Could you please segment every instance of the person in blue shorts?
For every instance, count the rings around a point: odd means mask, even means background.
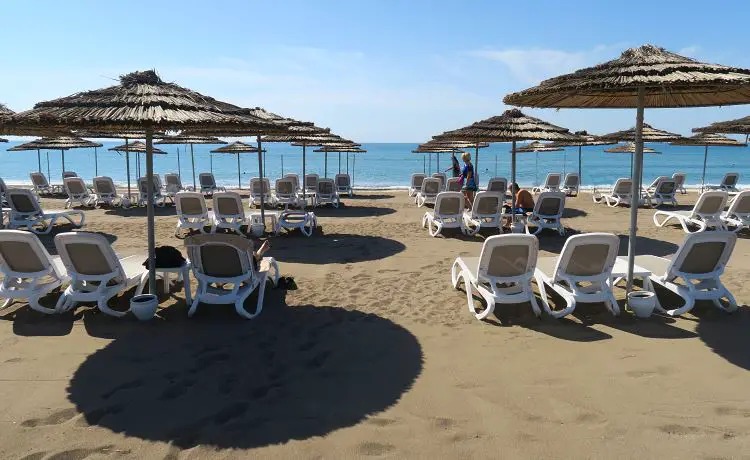
[[[462,159],[464,163],[464,166],[460,177],[462,185],[462,190],[464,194],[467,208],[471,208],[473,205],[474,196],[478,189],[478,183],[473,166],[471,162],[471,154],[465,151],[462,155]]]

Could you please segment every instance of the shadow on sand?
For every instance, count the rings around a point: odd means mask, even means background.
[[[396,212],[394,208],[380,207],[356,206],[346,205],[343,201],[338,209],[331,206],[319,207],[313,209],[313,211],[317,217],[340,217],[344,218],[349,217],[375,217],[388,215]]]
[[[331,234],[321,233],[319,227],[315,232],[314,236],[310,238],[302,236],[297,232],[291,233],[286,237],[274,240],[274,246],[268,254],[281,262],[303,263],[309,264],[351,263],[383,259],[396,254],[405,250],[405,245],[395,240],[374,236],[335,233]]]
[[[717,354],[731,363],[744,369],[750,370],[750,319],[750,308],[746,305],[741,306],[735,314],[727,314],[717,309],[709,302],[699,302],[691,313],[698,317],[698,322],[696,331],[701,340]]]
[[[69,225],[56,225],[51,233],[44,235],[37,235],[43,245],[50,255],[58,255],[58,253],[54,241],[54,237],[58,234],[76,230],[76,227]],[[86,231],[85,227],[80,231],[104,236],[110,244],[114,243],[118,238],[116,235],[102,232],[94,232]]]
[[[161,319],[144,324],[96,315],[85,315],[86,329],[96,334],[117,337],[111,343],[88,357],[73,375],[68,387],[68,399],[82,412],[87,423],[140,439],[169,442],[181,448],[189,448],[198,444],[227,448],[251,448],[320,436],[357,423],[392,406],[413,384],[422,371],[423,355],[417,339],[405,329],[379,316],[332,307],[286,305],[283,291],[271,290],[266,300],[267,307],[258,319],[251,321],[240,320],[231,306],[206,306],[191,319],[187,319],[184,303],[161,311]]]

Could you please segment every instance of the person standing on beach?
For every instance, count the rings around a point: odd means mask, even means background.
[[[459,162],[456,157],[455,152],[453,153],[452,154],[451,160],[452,162],[452,166],[445,170],[444,172],[452,171],[452,177],[456,178],[461,176],[461,170]]]
[[[466,207],[470,209],[473,205],[474,195],[478,189],[477,182],[475,175],[474,168],[471,162],[471,154],[465,151],[462,155],[462,159],[464,163],[464,167],[460,177],[462,188],[466,201]]]

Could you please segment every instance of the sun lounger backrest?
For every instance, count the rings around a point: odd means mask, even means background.
[[[349,187],[350,185],[350,176],[347,174],[336,174],[335,179],[337,187]]]
[[[561,216],[565,207],[565,194],[561,192],[543,192],[539,197],[535,205],[534,214],[542,217],[547,216]]]
[[[175,196],[176,211],[178,215],[193,216],[201,216],[207,213],[207,209],[205,199],[201,193],[197,192],[178,192]]]
[[[589,233],[572,236],[566,242],[559,257],[555,271],[555,279],[568,276],[580,278],[597,277],[605,273],[610,273],[616,259],[620,241],[616,235],[605,233]]]
[[[46,177],[43,173],[39,172],[32,172],[30,175],[31,180],[33,185],[37,187],[48,187],[49,185],[48,181]]]
[[[38,273],[47,270],[50,266],[50,262],[49,255],[46,250],[42,245],[37,236],[29,232],[17,230],[0,230],[0,264],[4,265],[14,272],[28,274]]]
[[[421,193],[424,194],[434,195],[439,193],[440,187],[440,180],[436,178],[425,178],[422,184],[421,189]]]
[[[215,188],[216,184],[215,179],[212,173],[200,173],[199,176],[199,180],[201,187],[206,188]]]
[[[551,188],[555,188],[559,187],[561,179],[561,174],[557,173],[549,173],[546,178],[545,185],[547,187]]]
[[[578,187],[580,180],[580,179],[577,173],[568,173],[565,178],[565,186],[570,187]]]
[[[239,194],[235,192],[219,192],[213,195],[213,202],[214,210],[218,215],[227,216],[231,216],[244,215],[244,209],[242,205],[241,198]]]
[[[116,193],[115,187],[111,178],[106,176],[98,176],[93,179],[93,186],[96,193],[100,194],[104,194],[108,195]]]
[[[22,189],[8,189],[6,192],[6,198],[12,210],[17,212],[26,214],[33,213],[37,213],[41,214],[42,212],[41,208],[36,198],[30,190]]]
[[[735,187],[739,179],[739,174],[737,173],[727,173],[722,181],[722,185],[728,187]]]
[[[678,249],[667,269],[667,278],[679,277],[683,274],[692,275],[702,275],[711,274],[723,268],[728,261],[734,248],[737,238],[735,233],[723,231],[703,232],[688,234]]]
[[[446,189],[449,191],[461,191],[461,186],[460,179],[458,178],[450,178],[448,180]]]
[[[654,179],[654,180],[647,188],[649,189],[656,188],[661,181],[669,179],[671,179],[667,176],[658,176],[658,177]]]
[[[507,235],[496,235],[488,238],[483,245],[480,256],[478,273],[498,278],[516,277],[533,271],[536,265],[538,250],[538,241],[535,236],[522,234],[511,234]]]
[[[321,195],[333,195],[335,191],[335,185],[333,179],[319,179],[317,186],[317,192]]]
[[[750,214],[750,191],[745,190],[739,193],[733,200],[729,207],[727,213],[731,215],[732,214]]]
[[[262,180],[259,178],[252,178],[250,183],[251,185],[253,195],[260,195],[261,193],[266,194],[270,193],[270,183],[269,179],[264,177]]]
[[[3,179],[1,177],[0,180],[0,194],[4,194],[7,189],[6,185]]]
[[[435,215],[450,216],[454,216],[462,213],[464,209],[464,197],[462,193],[458,192],[442,192],[437,195],[434,211]]]
[[[498,192],[504,194],[507,190],[507,186],[508,182],[506,178],[502,177],[496,177],[489,180],[487,188],[487,192]]]
[[[239,235],[223,234],[215,234],[213,235],[197,235],[186,238],[185,243],[189,253],[189,258],[198,272],[211,277],[222,278],[231,278],[241,276],[253,269],[251,260],[253,249],[252,241]]]
[[[432,177],[437,179],[440,180],[440,186],[441,188],[445,185],[447,181],[447,177],[445,173],[434,173],[433,172]]]
[[[147,194],[147,177],[141,177],[138,181],[139,191],[144,194]],[[153,191],[154,195],[160,195],[160,185],[157,176],[153,176]]]
[[[727,193],[723,191],[707,191],[702,193],[695,205],[694,212],[701,215],[716,215],[723,211],[727,201],[728,197]]]
[[[305,176],[305,187],[309,189],[312,189],[317,190],[317,184],[319,176],[316,174],[309,174]]]
[[[477,215],[494,215],[502,212],[503,198],[502,193],[496,192],[488,192],[479,192],[475,197],[473,205],[473,213]]]
[[[181,190],[183,188],[181,182],[179,175],[174,173],[167,173],[164,177],[167,188],[171,188],[177,191]]]
[[[420,189],[425,178],[425,174],[412,174],[411,179],[411,186],[416,189]]]
[[[297,174],[287,174],[282,178],[287,179],[291,179],[294,184],[295,190],[299,188],[299,178]]]
[[[675,193],[677,186],[674,180],[668,178],[664,178],[658,183],[656,188],[656,192],[660,194],[667,195]]]
[[[64,179],[64,185],[68,193],[72,195],[81,195],[86,193],[87,191],[84,181],[78,177],[69,177]]]
[[[296,188],[294,182],[291,178],[285,178],[276,180],[276,193],[283,195],[292,195],[295,191]]]
[[[627,178],[619,178],[616,182],[613,188],[613,194],[618,195],[630,195],[632,191],[632,181]]]
[[[78,175],[76,172],[70,171],[67,171],[63,172],[63,179],[68,178],[78,177]]]
[[[682,187],[684,183],[686,178],[686,174],[684,173],[674,173],[672,177],[676,184],[677,189],[678,188]]]
[[[103,235],[85,232],[68,232],[55,235],[55,245],[64,264],[68,269],[70,273],[75,273],[79,275],[96,277],[114,273],[123,277],[124,272],[110,244]]]

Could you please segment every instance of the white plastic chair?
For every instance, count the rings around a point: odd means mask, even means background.
[[[338,208],[340,204],[340,199],[333,179],[323,178],[317,180],[317,188],[315,196],[315,206],[322,206],[327,204],[331,204],[336,208]]]
[[[422,184],[425,178],[425,174],[419,173],[415,173],[411,175],[410,184],[408,192],[408,197],[415,197],[422,187]]]
[[[487,190],[485,191],[492,192],[497,192],[503,194],[503,197],[507,193],[508,187],[508,180],[503,177],[496,177],[490,179],[488,183]]]
[[[175,230],[175,236],[179,237],[182,230],[196,230],[202,233],[206,233],[205,227],[209,227],[213,233],[214,220],[214,212],[207,210],[205,199],[201,192],[186,192],[178,192],[175,196],[176,211],[178,219]]]
[[[415,202],[419,208],[427,204],[434,204],[437,196],[440,191],[440,180],[436,178],[425,178],[422,183],[421,189],[420,189],[415,198]]]
[[[427,211],[423,217],[422,222],[422,227],[428,229],[430,236],[435,237],[441,233],[444,228],[459,228],[463,234],[466,232],[463,216],[465,204],[464,194],[458,192],[442,192],[437,195],[433,211]]]
[[[666,203],[668,203],[675,207],[679,204],[676,199],[677,189],[676,183],[673,178],[661,177],[656,182],[653,188],[647,190],[645,198],[648,205],[654,207],[658,207]]]
[[[736,195],[731,202],[727,211],[721,213],[721,218],[728,229],[736,233],[743,229],[750,228],[750,191],[746,190]]]
[[[111,206],[115,206],[122,205],[122,199],[118,194],[112,178],[107,176],[98,176],[93,179],[93,186],[95,198],[95,206],[102,204],[105,204]]]
[[[255,206],[260,206],[261,193],[263,197],[263,201],[265,205],[274,205],[274,198],[271,192],[270,180],[265,176],[262,180],[256,177],[250,179],[250,203]]]
[[[225,191],[224,187],[217,186],[213,173],[200,173],[199,176],[200,192],[206,195],[211,195],[216,192],[221,191]]]
[[[681,211],[677,210],[671,211],[657,210],[653,216],[653,221],[658,227],[662,227],[669,223],[674,219],[678,222],[686,233],[691,233],[690,225],[698,226],[696,232],[702,232],[708,229],[723,230],[727,229],[725,224],[721,217],[723,211],[726,205],[728,198],[727,192],[723,191],[706,191],[701,194],[693,209],[689,211]]]
[[[577,196],[579,192],[580,182],[580,178],[578,173],[567,173],[560,191],[564,192],[568,196]]]
[[[277,179],[275,185],[275,191],[274,202],[278,205],[283,205],[287,210],[289,206],[296,206],[299,204],[298,200],[297,187],[292,177],[286,177],[281,179]]]
[[[8,227],[12,229],[24,228],[38,234],[46,234],[50,233],[57,220],[62,218],[66,220],[71,224],[78,228],[83,226],[85,219],[85,214],[79,210],[42,210],[36,197],[30,190],[24,189],[7,189],[6,194],[10,208]],[[76,223],[72,217],[80,217],[79,223]],[[41,229],[36,227],[41,225]]]
[[[459,178],[452,177],[447,180],[446,188],[446,191],[449,191],[460,192],[462,188],[461,182]]]
[[[684,184],[686,180],[686,174],[681,172],[678,172],[673,174],[672,178],[675,182],[677,191],[682,194],[687,194],[687,190],[685,189]]]
[[[494,235],[485,240],[479,257],[458,257],[454,262],[451,269],[451,277],[453,289],[458,289],[462,279],[464,283],[469,311],[479,320],[483,320],[493,312],[496,304],[515,304],[523,302],[530,302],[535,315],[540,317],[541,311],[536,300],[532,285],[538,253],[538,241],[535,236],[519,234]],[[475,289],[487,303],[485,309],[479,313],[476,309],[473,296]]]
[[[74,177],[68,177],[64,179],[64,188],[68,196],[65,205],[66,209],[70,208],[76,203],[82,206],[91,207],[95,206],[96,202],[96,196],[91,195],[83,180],[76,176]]]
[[[305,236],[310,237],[317,225],[317,219],[314,213],[302,211],[284,211],[279,215],[274,228],[274,234],[279,235],[282,229],[289,231],[299,229]]]
[[[592,196],[593,200],[598,203],[602,202],[606,203],[609,207],[616,207],[622,204],[630,206],[632,199],[632,180],[628,178],[619,178],[611,189],[603,192],[599,190],[595,187]]]
[[[618,315],[620,311],[612,290],[611,273],[616,260],[620,242],[616,235],[605,233],[590,233],[571,236],[565,243],[559,257],[539,257],[536,266],[535,275],[542,299],[545,311],[556,319],[568,315],[574,310],[577,302],[603,302],[613,315]],[[550,287],[566,301],[566,307],[561,310],[552,310],[549,304],[546,291],[546,286]]]
[[[55,235],[55,246],[71,279],[71,283],[65,290],[55,306],[58,311],[69,311],[81,302],[96,302],[97,306],[103,313],[117,317],[123,317],[128,312],[112,310],[108,305],[110,299],[139,284],[145,269],[142,264],[146,258],[146,254],[132,256],[120,259],[115,253],[107,239],[103,235],[84,232],[67,232]]]
[[[565,229],[561,221],[562,216],[564,212],[566,196],[564,192],[542,192],[536,201],[534,209],[530,215],[525,218],[525,229],[526,233],[531,233],[529,227],[532,226],[537,227],[533,233],[535,236],[545,229],[552,229],[556,231],[561,235],[565,235]]]
[[[503,215],[503,203],[504,197],[502,193],[485,191],[486,192],[478,192],[475,197],[471,210],[464,211],[463,216],[463,220],[466,234],[471,235],[475,235],[482,228],[500,228]]]
[[[710,190],[721,190],[725,191],[729,193],[739,193],[740,191],[736,186],[739,180],[739,173],[734,172],[730,172],[725,174],[720,184],[718,185],[709,185],[705,186],[705,189]]]
[[[61,192],[60,186],[54,186],[50,185],[46,177],[43,173],[39,172],[31,172],[30,177],[34,192],[39,196],[48,196],[57,194]]]
[[[720,279],[737,240],[736,234],[724,231],[695,233],[687,235],[671,260],[651,255],[635,256],[635,264],[651,272],[650,280],[681,296],[685,302],[682,307],[668,310],[663,309],[660,304],[656,306],[659,310],[673,316],[678,316],[691,310],[697,300],[711,300],[717,308],[730,312],[736,311],[738,307],[735,298],[723,284]],[[724,306],[720,301],[725,298],[728,302],[728,306]]]
[[[253,319],[262,312],[266,282],[270,280],[276,287],[279,275],[279,267],[273,258],[265,257],[260,261],[258,270],[255,266],[252,241],[241,236],[226,234],[198,235],[187,238],[185,244],[191,261],[193,274],[198,282],[196,294],[187,315],[192,317],[200,303],[213,304],[234,304],[236,312],[245,319]],[[245,309],[244,302],[256,288],[259,292],[255,310],[251,313]]]
[[[349,174],[336,174],[334,179],[336,184],[336,190],[339,196],[344,195],[350,197],[354,195],[350,177]]]
[[[560,185],[562,178],[560,173],[548,173],[545,180],[544,184],[540,186],[532,188],[532,192],[539,193],[549,191],[555,192],[560,190]]]
[[[153,177],[153,202],[155,206],[164,207],[166,203],[166,196],[165,198],[161,191],[160,180],[155,174]],[[145,205],[148,201],[148,193],[147,186],[148,182],[147,177],[142,177],[138,179],[139,197],[139,205]]]
[[[16,230],[0,230],[0,273],[4,276],[0,285],[0,309],[6,308],[14,302],[20,300],[26,300],[32,309],[47,314],[59,313],[58,309],[45,307],[39,303],[39,299],[61,286],[68,278],[60,257],[51,257],[36,235],[28,232]]]
[[[215,233],[217,229],[228,229],[242,236],[241,226],[250,226],[250,221],[246,215],[240,195],[235,192],[227,191],[229,192],[217,192],[213,194],[213,203],[214,225],[211,232]]]

